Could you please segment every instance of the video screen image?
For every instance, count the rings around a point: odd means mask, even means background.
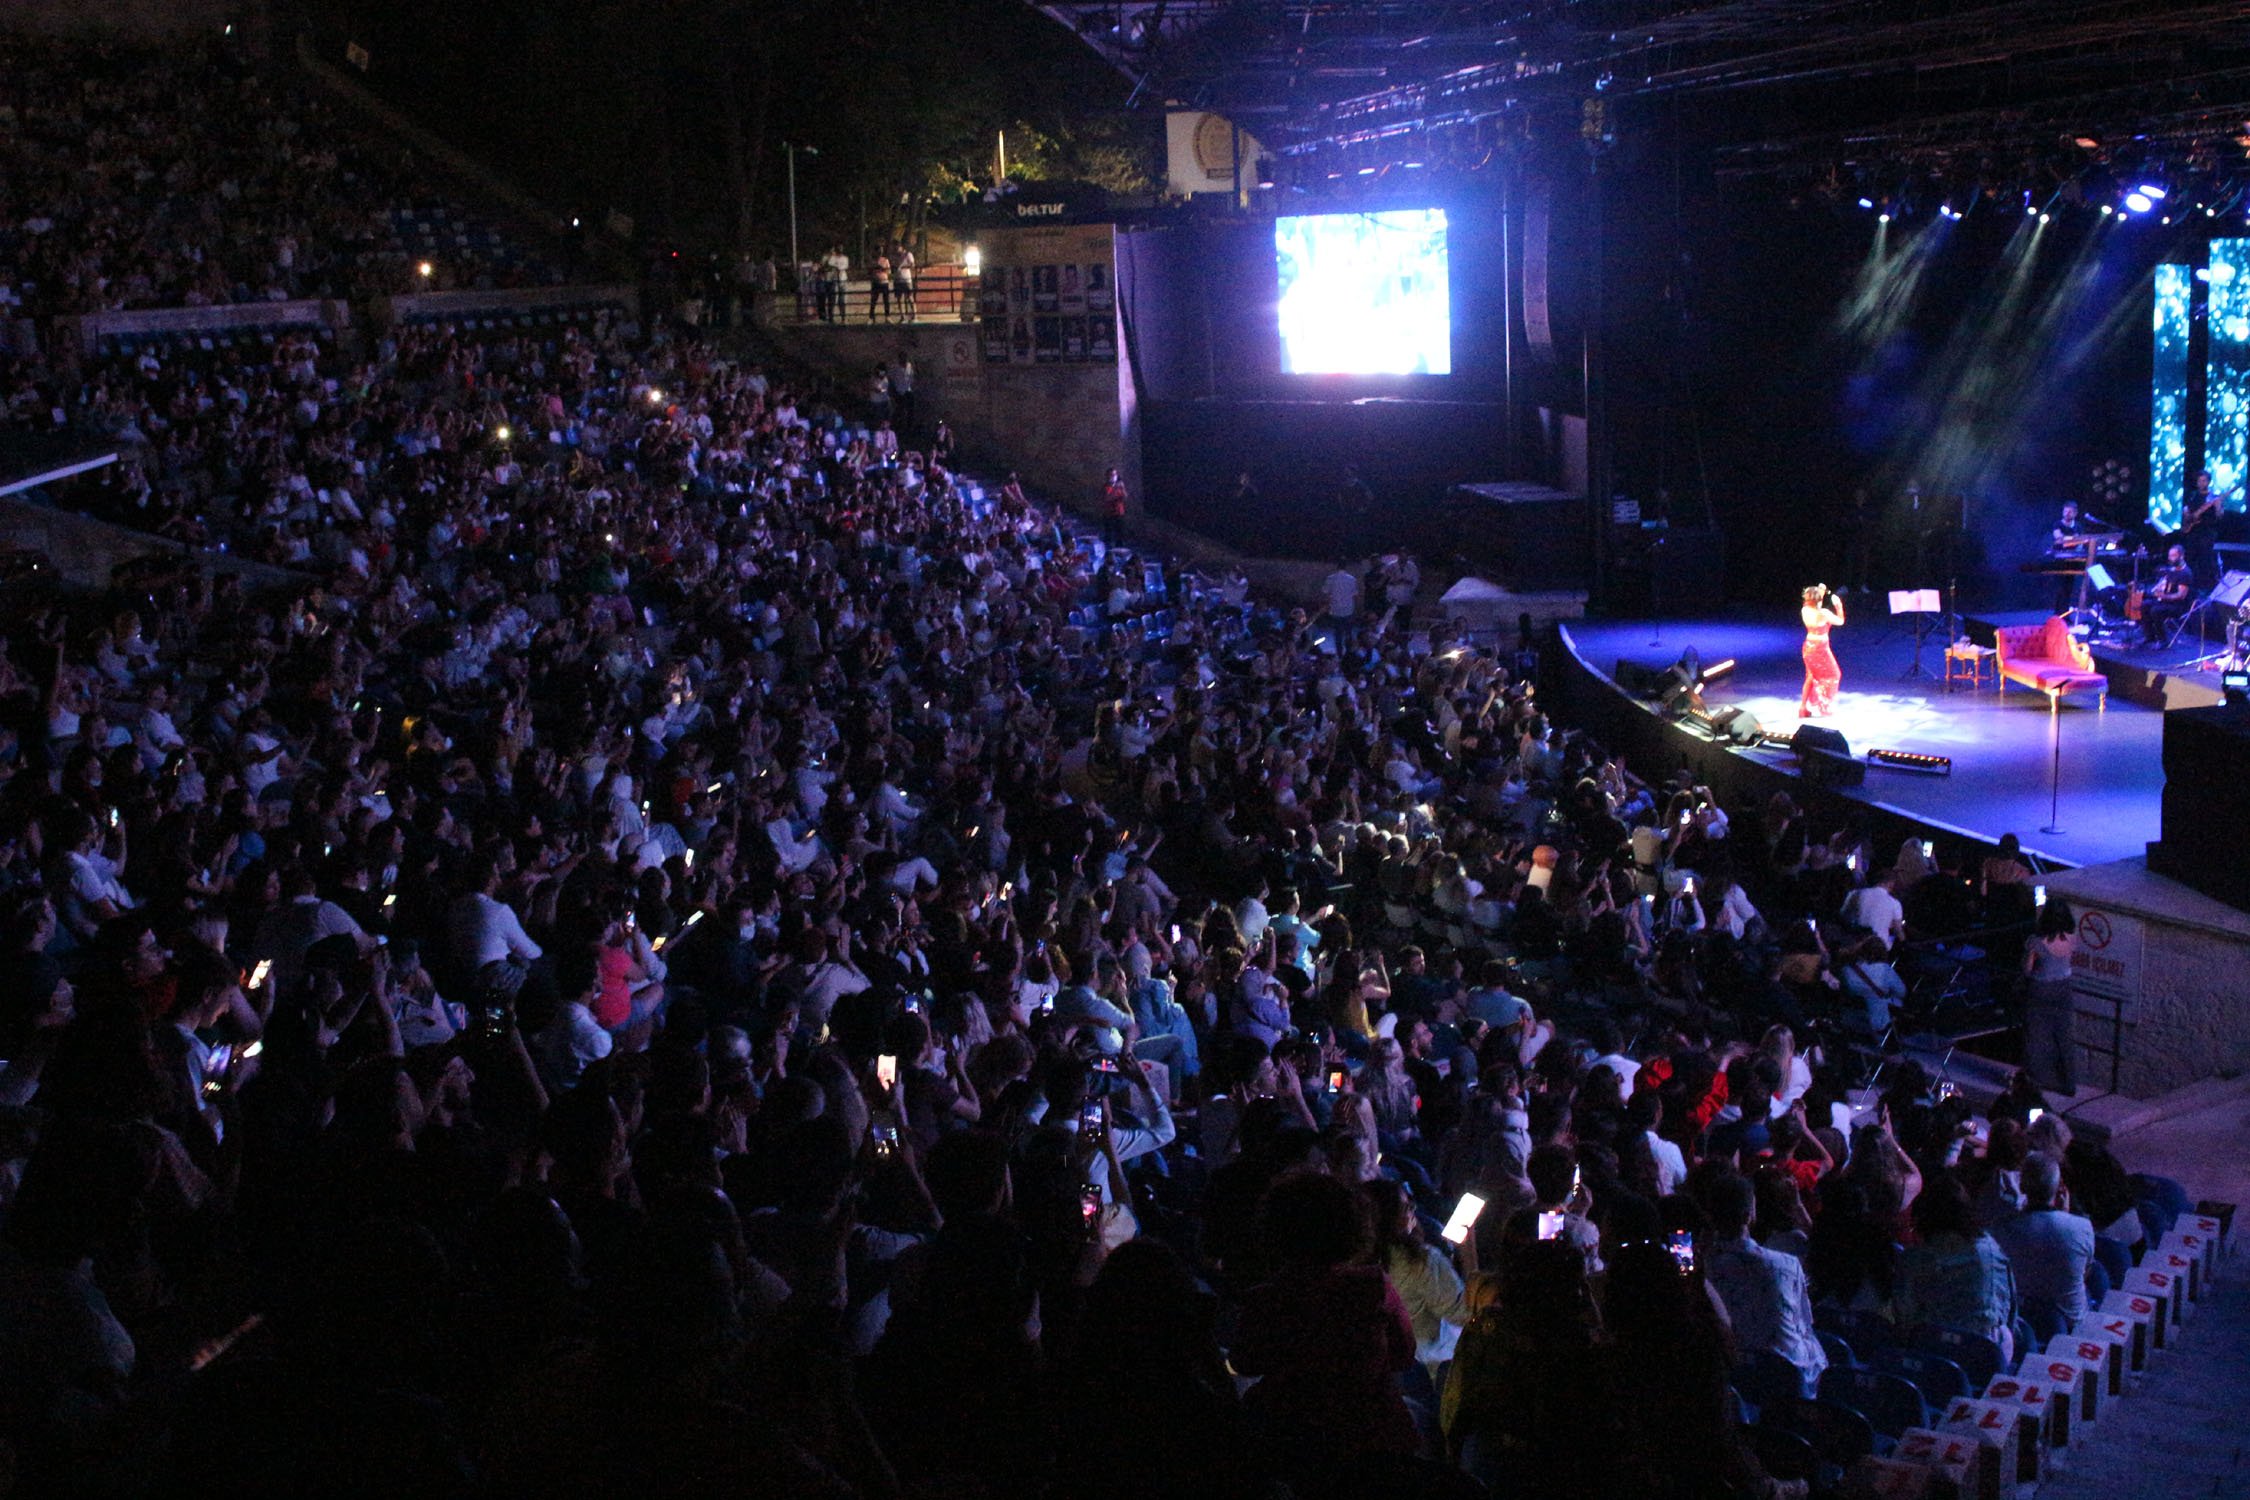
[[[1279,289],[1278,308],[1282,372],[1290,374],[1450,374],[1450,340],[1447,219],[1443,209],[1429,209],[1277,218],[1274,229]]]

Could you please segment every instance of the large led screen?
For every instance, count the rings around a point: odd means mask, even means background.
[[[1278,308],[1282,371],[1291,374],[1449,374],[1451,370],[1447,227],[1445,211],[1432,209],[1277,218],[1274,231],[1279,287]]]

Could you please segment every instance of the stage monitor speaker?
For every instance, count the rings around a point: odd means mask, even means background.
[[[1798,752],[1800,776],[1809,784],[1826,787],[1856,787],[1865,783],[1866,766],[1856,759],[1824,750],[1800,747]]]
[[[1732,744],[1748,746],[1761,743],[1766,737],[1762,725],[1752,713],[1738,706],[1729,706],[1715,711],[1712,715],[1712,728]]]
[[[1807,723],[1799,726],[1791,740],[1792,747],[1801,753],[1812,751],[1826,752],[1849,759],[1851,754],[1847,738],[1838,731],[1824,726]]]
[[[1657,693],[1660,685],[1666,681],[1668,669],[1651,667],[1621,658],[1616,663],[1612,678],[1621,689],[1637,699],[1653,698]]]

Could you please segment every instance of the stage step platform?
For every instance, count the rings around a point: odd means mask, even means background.
[[[2171,651],[2142,647],[2126,637],[2112,643],[2084,636],[2097,668],[2109,680],[2112,696],[2158,710],[2214,706],[2224,701],[2216,662],[2201,670],[2189,664],[2225,646],[2223,635],[2207,644],[2190,631]],[[1978,645],[1991,647],[1998,628],[2039,624],[2048,618],[2046,611],[1973,612],[1963,616],[1963,632]]]

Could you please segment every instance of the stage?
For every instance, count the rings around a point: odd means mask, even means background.
[[[1777,610],[1770,621],[1571,622],[1559,628],[1575,681],[1563,685],[1573,708],[1598,714],[1598,734],[1629,738],[1668,761],[1687,760],[1707,782],[1722,774],[1740,795],[1787,786],[1819,814],[1836,797],[1880,811],[1879,828],[1905,837],[1918,826],[1937,839],[1955,834],[1988,845],[2010,831],[2042,858],[2073,866],[2142,856],[2161,825],[2163,713],[2112,694],[2105,710],[2092,697],[2066,698],[2052,715],[2044,696],[2023,687],[1944,690],[1942,629],[1923,646],[1923,677],[1906,676],[1915,656],[1912,635],[1883,617],[1855,620],[1832,637],[1844,680],[1835,715],[1821,722],[1843,734],[1867,775],[1859,788],[1823,790],[1804,782],[1787,747],[1749,749],[1713,744],[1699,728],[1665,723],[1654,709],[1615,686],[1618,659],[1661,670],[1694,646],[1706,667],[1732,656],[1735,671],[1704,690],[1708,708],[1745,707],[1771,734],[1793,734],[1802,679],[1801,631],[1792,614]],[[1872,748],[1950,756],[1953,773],[1939,776],[1882,767],[1863,759]],[[2050,819],[2050,780],[2060,737],[2059,818]]]
[[[2195,664],[2226,649],[2225,622],[2204,611],[2172,648],[2142,646],[2132,633],[2086,638],[2097,669],[2110,681],[2112,705],[2120,698],[2157,709],[2213,706],[2224,700],[2216,663],[2201,669]],[[2047,617],[2044,611],[1972,612],[1964,615],[1963,633],[1979,644],[1990,646],[1997,628],[2037,624]]]

